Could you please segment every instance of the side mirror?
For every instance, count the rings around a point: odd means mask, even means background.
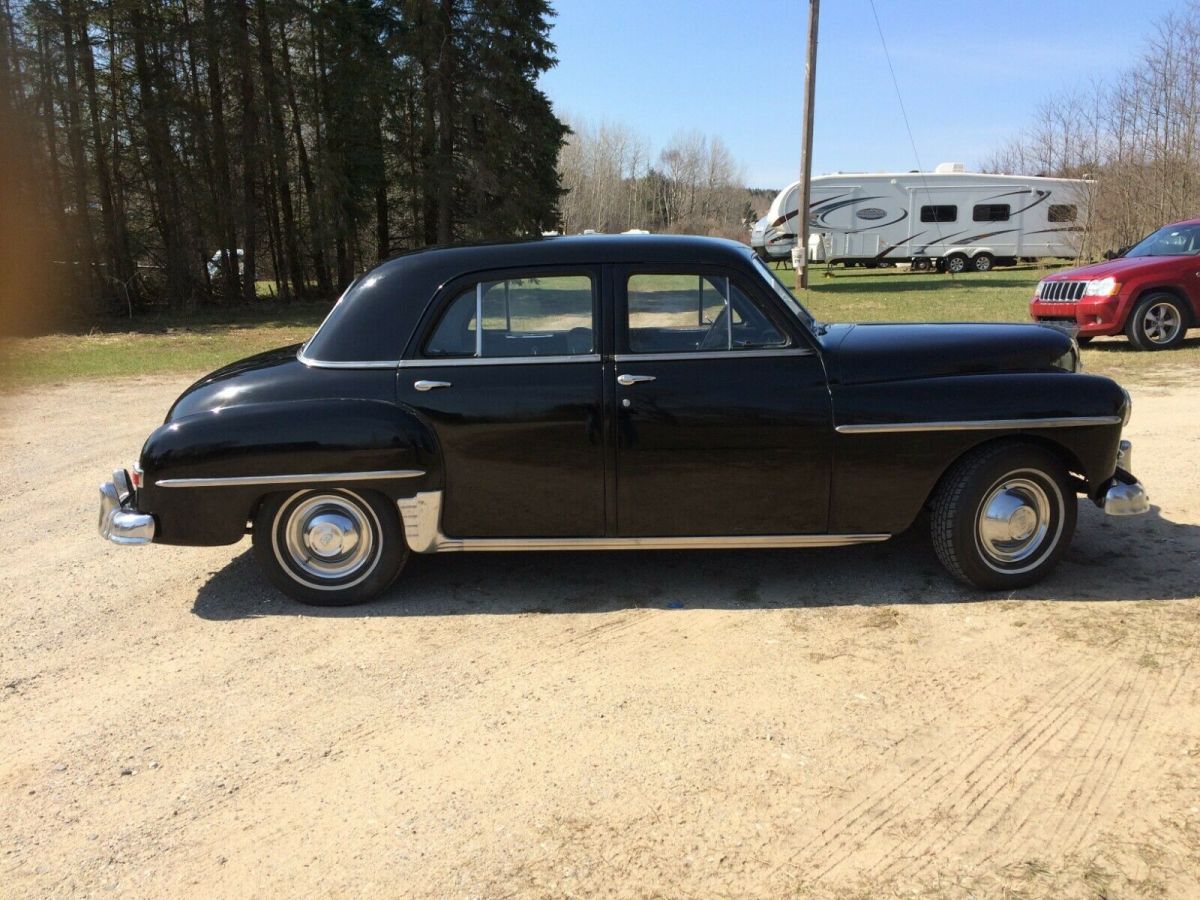
[[[1114,251],[1110,249],[1104,252],[1103,257],[1107,260],[1111,260],[1117,258],[1118,254]]]

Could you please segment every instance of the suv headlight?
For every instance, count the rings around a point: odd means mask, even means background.
[[[1038,282],[1034,292],[1034,299],[1041,299],[1043,293],[1043,289],[1046,282],[1043,280]]]
[[[1087,283],[1083,296],[1094,297],[1109,297],[1117,293],[1120,287],[1119,283],[1112,277],[1110,276],[1105,278],[1096,280],[1092,280]]]

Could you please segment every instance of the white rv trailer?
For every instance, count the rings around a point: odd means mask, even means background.
[[[1082,180],[966,173],[960,164],[941,164],[934,173],[826,174],[812,178],[809,218],[810,232],[820,240],[810,241],[809,256],[814,261],[870,266],[899,261],[911,261],[916,269],[937,265],[955,272],[971,269],[985,271],[998,264],[1012,264],[1018,260],[1076,256],[1087,215],[1090,182]],[[797,235],[798,181],[777,194],[762,225],[762,239],[756,250],[765,258],[776,259],[790,254]]]

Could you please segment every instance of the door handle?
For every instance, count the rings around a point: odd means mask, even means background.
[[[452,386],[451,382],[444,381],[418,380],[413,385],[416,390],[424,392],[437,388],[447,388]]]
[[[623,374],[617,377],[618,383],[624,386],[628,386],[644,382],[651,382],[655,380],[655,376],[641,375]]]

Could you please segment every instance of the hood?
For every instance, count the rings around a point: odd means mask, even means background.
[[[1160,270],[1164,264],[1183,257],[1150,256],[1117,258],[1063,271],[1047,276],[1043,281],[1054,281],[1091,279],[1099,279],[1111,276],[1120,281],[1122,277],[1126,277],[1150,270]]]
[[[203,377],[188,388],[175,402],[166,418],[167,422],[180,418],[229,406],[291,398],[299,384],[306,383],[307,368],[296,357],[301,345],[297,344],[265,352],[234,362]]]
[[[825,337],[830,378],[842,384],[861,384],[903,380],[983,374],[1073,371],[1077,368],[1078,352],[1073,339],[1064,332],[1053,327],[1033,324],[952,324],[867,324],[830,326]]]

